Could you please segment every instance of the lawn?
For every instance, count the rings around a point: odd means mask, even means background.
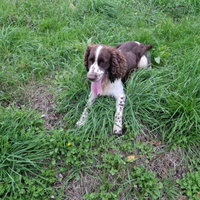
[[[0,153],[0,200],[8,200],[12,199],[21,200],[67,199],[72,200],[91,199],[95,200],[170,199],[184,200],[189,199],[200,199],[200,56],[200,0],[72,0],[0,0]],[[110,97],[99,97],[91,108],[85,125],[76,130],[75,125],[80,117],[86,103],[90,90],[90,84],[86,77],[86,72],[83,62],[84,51],[90,43],[104,44],[113,46],[126,41],[138,41],[144,44],[152,44],[153,48],[148,52],[148,56],[152,63],[152,69],[137,70],[126,83],[125,89],[127,97],[125,105],[123,120],[123,135],[117,139],[112,133],[113,121],[115,109],[115,100]]]

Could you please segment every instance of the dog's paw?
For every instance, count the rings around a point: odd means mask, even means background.
[[[118,137],[122,135],[122,128],[119,127],[115,125],[113,127],[113,134],[117,136]]]

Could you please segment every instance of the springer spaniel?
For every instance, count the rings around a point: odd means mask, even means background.
[[[115,47],[112,47],[104,45],[92,44],[88,46],[85,52],[84,57],[84,64],[86,68],[87,72],[87,77],[91,82],[91,91],[89,97],[88,102],[84,110],[80,119],[76,124],[77,127],[84,124],[86,120],[88,113],[88,106],[92,105],[95,99],[100,95],[106,95],[114,97],[116,100],[116,111],[114,120],[113,133],[119,136],[122,134],[122,122],[123,112],[126,96],[123,87],[123,83],[127,79],[129,72],[135,70],[144,68],[151,63],[148,59],[146,51],[152,48],[151,44],[146,45],[136,42],[129,41],[124,43],[120,44]]]

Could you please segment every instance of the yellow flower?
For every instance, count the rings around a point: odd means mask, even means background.
[[[68,146],[72,145],[70,144],[72,143],[68,143]]]

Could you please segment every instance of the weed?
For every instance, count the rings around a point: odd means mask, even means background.
[[[182,193],[187,195],[189,198],[190,199],[195,199],[195,200],[199,199],[200,183],[200,178],[199,180],[200,174],[200,168],[198,168],[198,171],[190,173],[188,171],[187,176],[186,176],[181,179],[179,179],[176,181],[180,186],[182,190]]]
[[[152,199],[156,199],[160,197],[160,189],[164,188],[163,187],[163,185],[160,181],[158,184],[159,179],[154,177],[154,174],[153,174],[142,166],[140,168],[136,167],[134,167],[134,171],[132,172],[131,172],[130,176],[133,182],[133,189],[138,195],[140,199],[144,199],[145,197],[149,197]]]

